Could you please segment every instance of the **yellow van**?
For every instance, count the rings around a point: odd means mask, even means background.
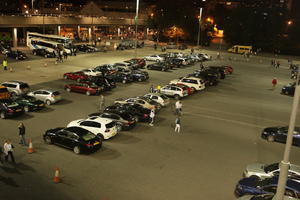
[[[252,53],[252,46],[245,46],[239,45],[235,45],[227,50],[229,51],[227,52],[234,53],[242,54],[247,53]]]
[[[5,86],[0,86],[0,99],[9,99],[10,98],[10,94],[8,90]]]

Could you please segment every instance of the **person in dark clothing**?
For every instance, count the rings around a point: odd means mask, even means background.
[[[20,140],[19,144],[26,145],[25,134],[26,129],[23,123],[21,122],[18,127],[19,131],[19,134]]]
[[[68,57],[68,55],[66,51],[63,51],[63,54],[65,61]]]

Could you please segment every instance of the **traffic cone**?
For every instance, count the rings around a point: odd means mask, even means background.
[[[13,68],[11,66],[9,69],[10,72],[13,72]]]
[[[27,66],[27,70],[31,70],[31,66]]]
[[[29,141],[28,153],[33,153],[34,152],[33,147],[32,141],[30,138]]]
[[[53,178],[54,183],[59,183],[60,181],[60,176],[59,178],[60,174],[59,169],[57,168],[55,169],[55,173],[54,180]]]

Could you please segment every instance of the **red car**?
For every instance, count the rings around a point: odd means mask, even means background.
[[[72,72],[66,73],[63,75],[64,79],[68,79],[75,80],[78,82],[86,80],[88,80],[89,76],[84,74],[83,72],[79,71],[77,72]]]
[[[84,93],[89,96],[90,95],[97,95],[104,89],[92,83],[86,82],[82,82],[80,83],[68,84],[64,87],[67,92],[71,92],[71,91],[75,92]]]
[[[186,85],[182,83],[177,83],[176,85],[180,87],[185,91],[186,91],[188,95],[190,95],[194,93],[195,93],[195,89],[192,88],[187,86],[188,85]]]
[[[144,68],[146,66],[146,62],[145,59],[141,58],[134,58],[130,60],[138,64],[140,68]]]

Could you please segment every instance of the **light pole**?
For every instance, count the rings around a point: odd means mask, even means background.
[[[137,45],[138,39],[137,35],[138,27],[138,19],[139,5],[139,0],[137,0],[136,5],[136,10],[135,23],[136,27],[135,28],[135,58],[137,58]]]
[[[291,115],[289,125],[288,134],[285,147],[284,155],[283,159],[280,164],[280,172],[276,194],[276,200],[283,200],[284,197],[286,184],[289,167],[290,162],[289,161],[290,154],[292,143],[293,138],[293,134],[295,126],[296,117],[298,112],[299,99],[300,95],[299,80],[299,74],[298,72],[295,88],[295,94],[293,100]]]
[[[200,44],[200,39],[201,29],[201,25],[202,11],[202,7],[200,8],[199,17],[199,27],[198,31],[197,46],[201,45]]]

